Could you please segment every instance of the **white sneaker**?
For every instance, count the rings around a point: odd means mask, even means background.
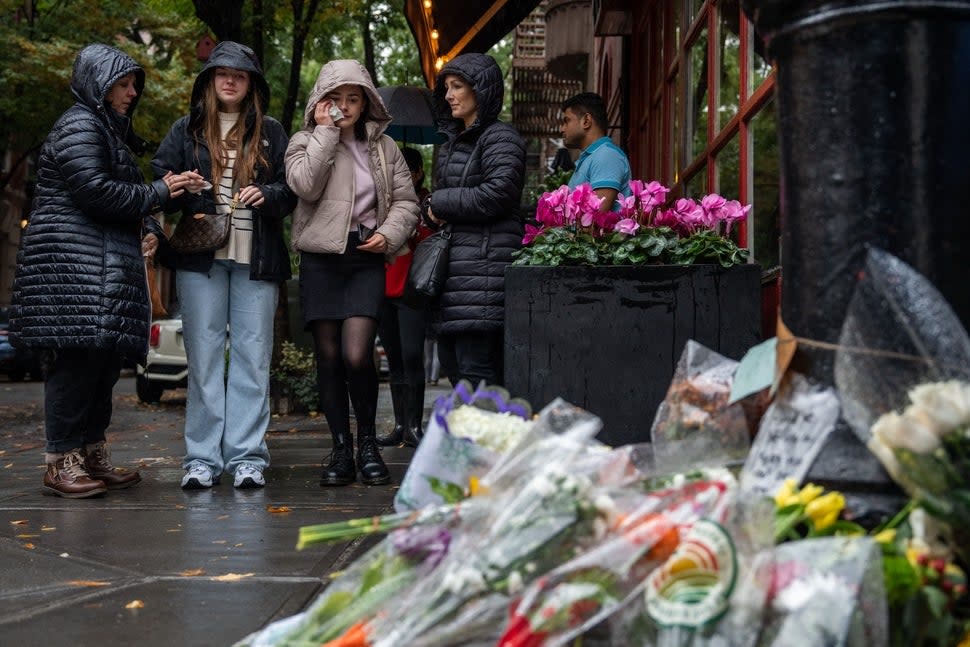
[[[211,488],[214,481],[212,469],[201,463],[195,462],[190,464],[188,469],[181,482],[182,489],[202,489]]]
[[[260,468],[250,463],[242,463],[236,468],[234,476],[234,487],[239,488],[260,488],[265,486],[265,479]]]

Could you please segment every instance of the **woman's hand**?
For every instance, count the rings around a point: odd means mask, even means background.
[[[175,174],[170,171],[164,175],[162,179],[165,183],[169,191],[170,197],[177,197],[185,191],[190,181],[184,174]]]
[[[244,205],[251,207],[260,207],[264,202],[264,196],[260,188],[256,185],[251,184],[239,190],[239,191],[235,197],[236,200]]]
[[[382,234],[376,232],[370,236],[365,243],[357,246],[357,250],[380,254],[386,254],[388,250],[388,243],[383,234]]]
[[[314,120],[317,126],[334,126],[335,124],[330,114],[330,108],[335,104],[331,99],[324,98],[315,105],[314,112]]]
[[[179,175],[187,180],[186,190],[191,193],[196,195],[200,193],[204,190],[212,189],[212,184],[203,177],[198,171],[198,169],[194,169],[190,171],[185,171]]]
[[[159,241],[157,237],[154,233],[149,233],[144,236],[141,242],[141,249],[143,257],[149,260],[152,259],[158,249]]]

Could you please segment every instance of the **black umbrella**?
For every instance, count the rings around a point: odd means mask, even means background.
[[[437,132],[432,105],[432,92],[429,88],[414,86],[386,86],[377,89],[392,119],[386,131],[389,136],[398,141],[414,144],[443,144],[444,138]]]

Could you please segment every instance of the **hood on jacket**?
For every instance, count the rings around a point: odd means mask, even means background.
[[[209,83],[216,67],[222,67],[245,71],[249,73],[251,90],[255,91],[264,115],[268,112],[270,97],[270,90],[257,57],[252,49],[242,44],[232,41],[222,41],[214,47],[207,62],[197,76],[194,83],[191,98],[191,124],[193,128],[201,122],[203,111],[202,99],[205,88]]]
[[[381,97],[377,91],[370,75],[364,66],[356,60],[345,59],[330,61],[323,66],[308,97],[304,115],[303,128],[313,128],[315,124],[314,113],[316,104],[330,92],[342,85],[349,84],[360,85],[364,90],[368,99],[368,113],[364,118],[375,123],[375,127],[368,127],[368,133],[371,138],[384,132],[390,122],[391,118]]]
[[[136,108],[145,84],[145,73],[135,60],[121,50],[102,44],[95,44],[84,47],[74,60],[71,82],[71,91],[76,100],[98,113],[104,113],[114,124],[117,113],[110,109],[105,99],[113,84],[128,73],[134,73],[137,96],[133,98],[126,116],[129,122]]]
[[[452,117],[450,108],[445,98],[446,91],[444,80],[447,75],[458,75],[471,85],[476,97],[478,108],[476,124],[485,125],[497,120],[502,108],[504,93],[504,85],[501,70],[493,57],[479,53],[465,53],[459,55],[444,65],[437,75],[433,94],[435,114],[439,127],[444,130],[464,129],[464,124]]]

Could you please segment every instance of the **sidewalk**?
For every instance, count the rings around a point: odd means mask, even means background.
[[[114,424],[108,434],[115,464],[138,465],[144,480],[131,489],[88,500],[69,500],[42,495],[42,407],[37,401],[0,402],[0,633],[3,644],[25,646],[64,643],[76,645],[205,646],[228,645],[271,621],[297,612],[321,590],[321,581],[353,559],[367,546],[354,542],[320,546],[298,552],[295,548],[298,527],[389,512],[396,486],[323,488],[318,485],[321,460],[331,451],[324,419],[290,416],[273,418],[267,440],[272,456],[265,490],[234,490],[230,478],[208,491],[180,490],[184,402],[167,395],[160,406],[150,407],[136,402],[131,378],[123,378],[116,391]],[[414,450],[388,447],[383,451],[395,484],[400,482]],[[388,386],[382,383],[378,417],[379,428],[391,420]],[[425,402],[430,403],[447,389],[430,387]]]

